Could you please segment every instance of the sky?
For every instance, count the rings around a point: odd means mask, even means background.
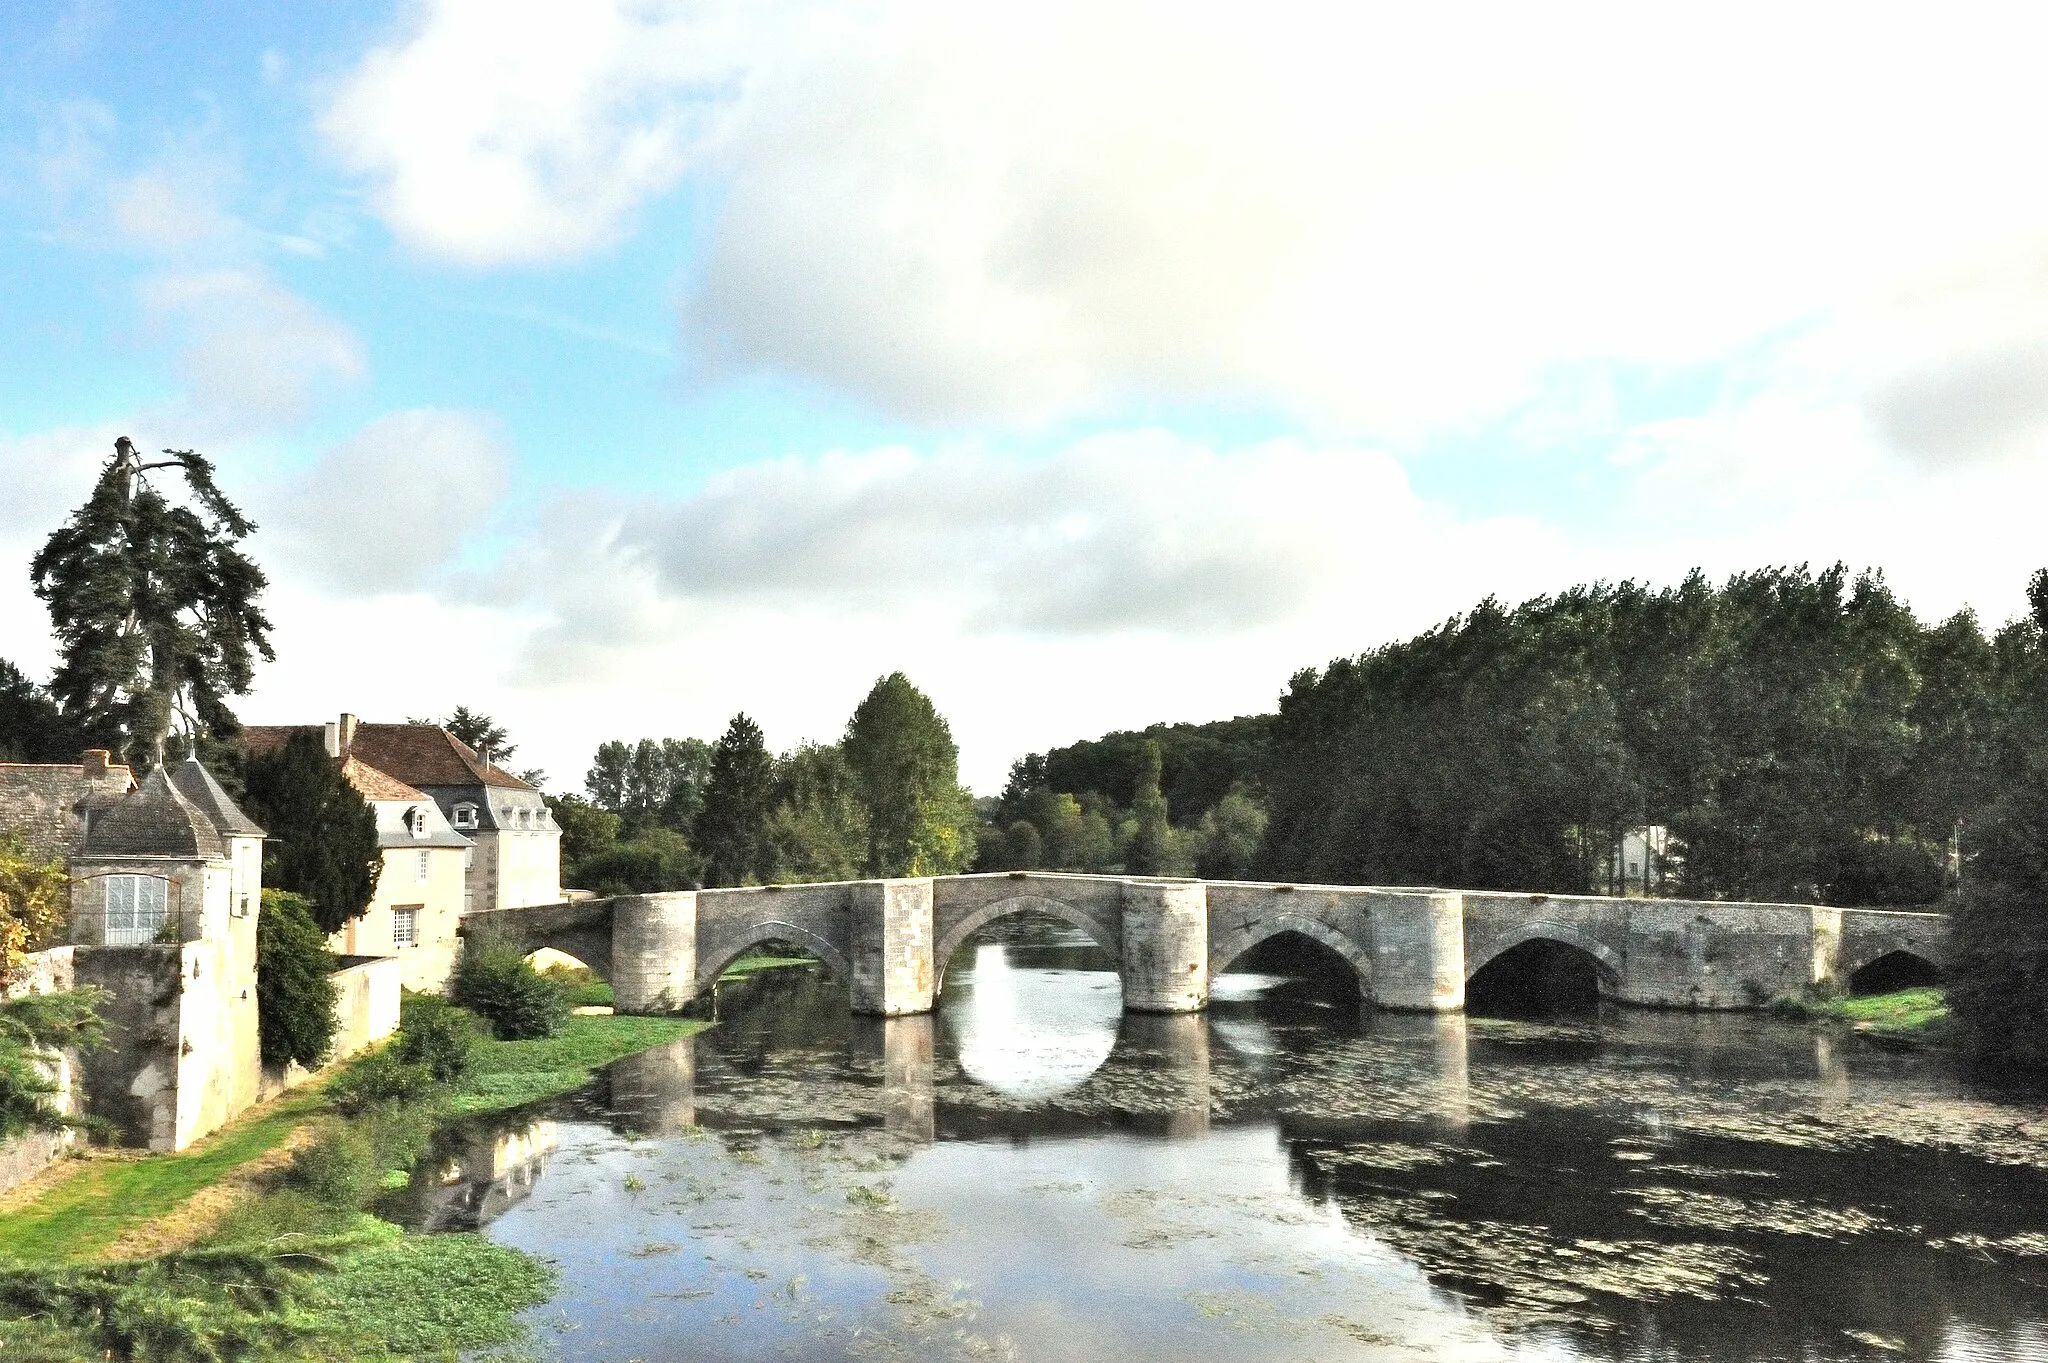
[[[238,709],[249,723],[444,715],[461,703],[499,718],[555,790],[575,790],[599,740],[716,734],[743,709],[778,747],[834,738],[876,677],[903,669],[951,721],[969,785],[993,794],[1014,757],[1112,729],[1270,710],[1293,673],[1415,633],[1491,594],[1511,602],[1595,579],[1655,582],[1804,562],[1879,569],[1926,620],[1968,608],[1993,625],[2021,611],[2048,485],[2048,88],[2037,71],[2048,19],[2024,6],[1035,3],[994,4],[445,0],[342,6],[18,0],[0,15],[0,650],[37,675],[55,659],[27,560],[86,494],[117,437],[212,455],[224,489],[254,517],[278,654]]]

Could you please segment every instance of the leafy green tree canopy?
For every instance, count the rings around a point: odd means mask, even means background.
[[[931,702],[901,671],[879,679],[851,717],[841,746],[868,822],[867,873],[880,876],[952,874],[971,864],[976,852],[972,800],[957,782],[957,749],[948,725]]]
[[[326,946],[326,932],[316,923],[311,902],[299,894],[267,888],[262,893],[257,928],[257,984],[260,1049],[265,1064],[280,1066],[295,1062],[308,1069],[316,1068],[328,1058],[338,1026],[338,996],[331,977],[339,962]]]
[[[0,761],[25,762],[75,762],[87,742],[47,689],[33,681],[10,662],[0,658]]]
[[[300,730],[274,751],[250,755],[244,764],[245,808],[267,831],[265,881],[272,886],[304,896],[310,903],[310,913],[325,934],[339,930],[348,920],[362,914],[373,898],[382,866],[374,809],[344,778],[341,763],[329,755],[319,734]]]
[[[65,716],[91,740],[144,765],[162,765],[167,737],[177,729],[189,751],[203,735],[230,736],[238,726],[226,698],[249,692],[255,657],[271,660],[270,623],[257,604],[267,579],[238,546],[255,528],[217,488],[210,461],[194,451],[165,451],[165,459],[147,463],[128,437],[121,437],[89,500],[45,544],[30,564],[33,588],[49,609],[61,655],[50,687]],[[167,468],[181,473],[191,505],[173,504],[147,475]]]

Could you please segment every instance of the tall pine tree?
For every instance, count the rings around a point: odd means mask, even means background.
[[[773,873],[774,853],[769,827],[774,798],[773,763],[758,725],[743,713],[736,715],[713,748],[701,804],[694,821],[692,841],[702,862],[706,884],[728,886],[767,880]]]
[[[35,556],[30,569],[34,589],[49,609],[62,656],[50,687],[66,718],[92,740],[142,764],[161,765],[174,729],[184,750],[194,751],[203,739],[231,736],[238,727],[226,699],[249,692],[255,658],[273,659],[269,621],[256,604],[267,579],[238,546],[255,528],[216,486],[210,461],[194,451],[166,451],[166,459],[146,463],[130,439],[121,437],[90,498]],[[147,475],[168,468],[181,474],[191,505],[174,504]]]
[[[267,830],[265,884],[304,896],[321,931],[331,933],[364,912],[374,895],[382,867],[374,810],[344,778],[341,763],[329,755],[319,735],[301,730],[275,751],[249,756],[244,766],[245,809]]]

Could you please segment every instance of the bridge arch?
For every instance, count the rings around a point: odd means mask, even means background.
[[[1120,962],[1120,943],[1109,939],[1101,922],[1081,909],[1060,900],[1037,894],[1022,894],[1001,899],[974,910],[949,927],[938,939],[934,948],[934,993],[942,991],[948,967],[955,953],[976,931],[1000,919],[1022,913],[1036,913],[1057,919],[1081,931],[1114,962]]]
[[[802,949],[824,963],[834,977],[844,980],[852,978],[850,966],[844,954],[828,940],[807,929],[782,920],[770,920],[752,924],[734,939],[723,944],[716,954],[702,957],[698,960],[697,979],[699,990],[706,988],[716,981],[728,965],[748,950],[765,942],[782,941]]]
[[[1887,993],[1900,989],[1939,983],[1945,977],[1939,965],[1930,955],[1910,947],[1897,947],[1872,953],[1868,958],[1842,967],[1838,975],[1851,994]]]
[[[1468,952],[1464,974],[1468,983],[1486,966],[1513,949],[1533,940],[1546,940],[1577,949],[1594,960],[1602,983],[1612,989],[1619,989],[1625,968],[1622,958],[1609,947],[1587,934],[1566,924],[1548,920],[1536,920],[1503,933],[1475,951]]]
[[[1225,973],[1234,962],[1254,947],[1283,933],[1292,932],[1313,940],[1329,948],[1349,964],[1356,975],[1362,999],[1373,999],[1373,966],[1369,950],[1339,929],[1311,917],[1289,913],[1282,913],[1230,934],[1212,948],[1210,967],[1213,975]]]

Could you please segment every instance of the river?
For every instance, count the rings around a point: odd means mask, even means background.
[[[562,1290],[530,1316],[542,1355],[568,1359],[1471,1360],[2041,1360],[2048,1363],[2048,1100],[1964,1077],[1940,1054],[1891,1052],[1841,1032],[1759,1018],[1612,1010],[1518,1019],[1373,1015],[1281,975],[1224,975],[1206,1017],[1121,1016],[1115,975],[1082,939],[1050,926],[968,944],[953,964],[936,1016],[885,1021],[850,1017],[843,984],[809,970],[769,971],[719,998],[719,1027],[615,1066],[581,1094],[544,1108],[455,1129],[399,1201],[415,1224],[483,1232],[558,1264]]]

